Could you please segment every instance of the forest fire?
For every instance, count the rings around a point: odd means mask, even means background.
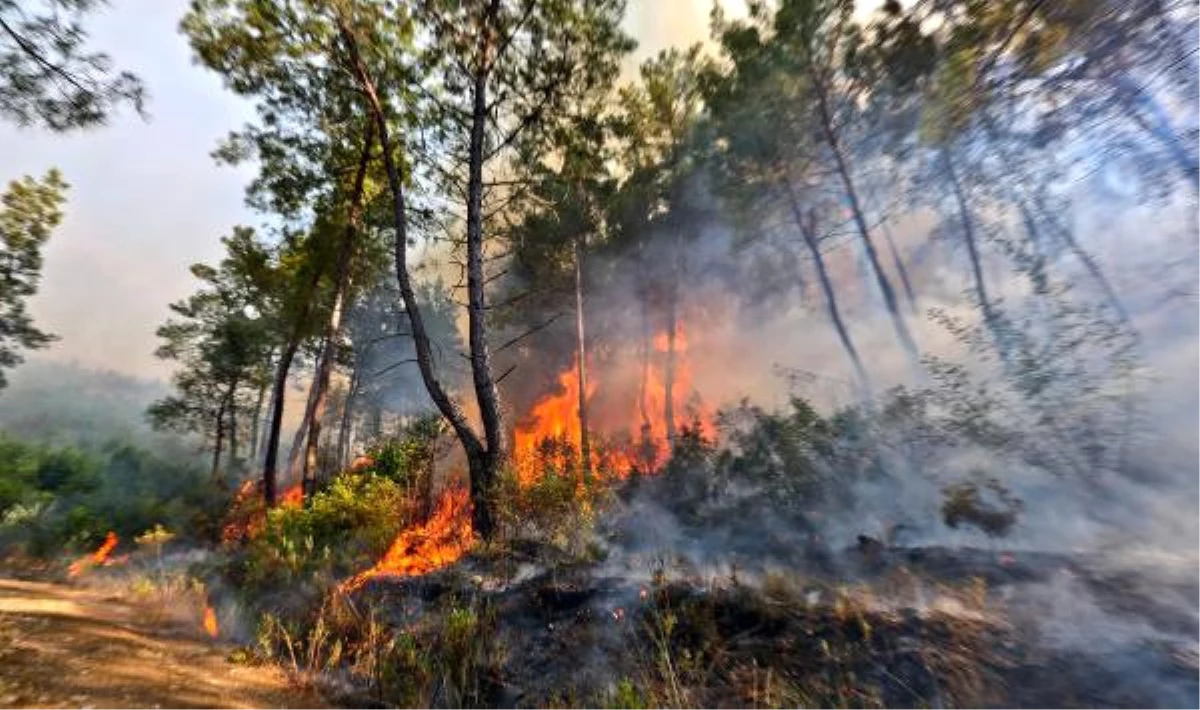
[[[406,529],[398,536],[382,559],[373,567],[343,582],[339,588],[344,592],[354,591],[373,578],[384,577],[407,577],[425,574],[453,563],[468,551],[475,539],[471,524],[469,496],[465,488],[452,488],[444,493],[433,513],[425,523]]]
[[[591,430],[608,442],[627,441],[629,445],[614,447],[592,445],[592,462],[613,476],[624,479],[635,466],[643,472],[654,472],[666,462],[670,451],[668,416],[674,421],[676,431],[683,426],[697,426],[704,437],[711,440],[716,436],[715,417],[696,395],[692,370],[687,356],[688,342],[681,322],[676,328],[671,369],[670,404],[668,408],[667,362],[672,346],[666,330],[657,334],[652,342],[660,366],[645,368],[639,391],[626,394],[633,400],[632,418],[625,411],[611,412],[596,409],[593,401],[599,378],[593,369],[586,394]],[[577,354],[571,365],[558,375],[558,388],[537,402],[526,419],[527,423],[514,432],[514,457],[521,485],[527,486],[539,479],[542,453],[577,455],[581,448],[578,360]],[[556,443],[567,445],[571,452],[553,450]]]
[[[68,569],[68,576],[73,578],[78,576],[86,569],[91,567],[106,564],[112,552],[118,544],[119,539],[115,532],[109,530],[104,541],[96,551],[79,559],[71,564]]]

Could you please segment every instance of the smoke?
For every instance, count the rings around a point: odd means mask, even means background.
[[[665,354],[651,342],[667,328],[671,290],[681,271],[676,302],[687,344],[677,354],[687,371],[688,399],[704,404],[699,410],[736,412],[741,402],[785,413],[793,395],[808,400],[829,422],[848,409],[864,423],[839,440],[836,455],[816,457],[823,495],[770,478],[748,478],[736,429],[724,428],[717,445],[722,452],[639,482],[601,528],[611,550],[602,573],[637,581],[666,566],[706,576],[737,574],[747,580],[781,567],[828,580],[875,579],[861,558],[863,545],[882,544],[891,569],[904,564],[938,584],[964,584],[975,574],[990,581],[993,613],[1021,625],[1031,647],[1082,659],[1063,676],[1084,686],[1090,673],[1107,677],[1094,698],[1152,698],[1167,705],[1194,702],[1194,672],[1170,659],[1195,653],[1200,486],[1196,477],[1200,420],[1195,201],[1179,194],[1150,202],[1134,190],[1115,196],[1102,179],[1073,183],[1058,218],[1107,277],[1123,308],[1121,314],[1077,252],[1054,240],[1042,245],[1051,279],[1069,290],[1042,292],[1017,270],[1004,245],[1022,230],[1019,215],[985,214],[991,228],[983,241],[985,278],[998,308],[1022,331],[1041,362],[1003,361],[971,332],[983,325],[969,295],[969,269],[948,228],[929,209],[911,209],[889,224],[919,301],[904,314],[924,357],[960,368],[956,381],[934,367],[927,379],[914,377],[889,319],[858,265],[857,243],[833,240],[825,252],[844,317],[876,388],[876,399],[863,401],[798,241],[769,211],[757,216],[769,238],[747,241],[718,210],[684,235],[658,231],[628,253],[589,253],[585,280],[593,427],[609,438],[636,437],[644,352],[650,343],[649,369],[662,373]],[[555,388],[577,353],[571,318],[564,318],[500,359],[500,369],[518,367],[503,392],[517,419]],[[966,481],[995,481],[1022,503],[1011,531],[1000,538],[966,525],[953,529],[944,522],[945,487]],[[895,417],[887,390],[899,384],[927,399],[932,416]],[[719,201],[701,192],[690,201],[714,206]],[[895,264],[884,263],[889,279],[900,284]],[[1043,386],[1029,386],[1041,372],[1052,378]],[[990,403],[975,432],[971,418]],[[1133,332],[1113,325],[1127,314]],[[781,478],[798,474],[773,462]]]

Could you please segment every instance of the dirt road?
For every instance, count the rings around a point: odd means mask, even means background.
[[[54,584],[0,578],[0,707],[75,707],[218,708],[311,707],[321,701],[291,689],[283,675],[274,668],[231,664],[226,659],[229,647],[203,639],[199,630],[158,620],[144,608],[92,591]]]

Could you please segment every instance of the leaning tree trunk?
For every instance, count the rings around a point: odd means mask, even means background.
[[[984,323],[991,335],[1001,359],[1007,361],[1010,348],[987,291],[973,219],[961,182],[954,167],[948,148],[941,148],[941,155],[956,204],[960,221],[964,243],[967,248],[971,269],[975,294],[983,317]]]
[[[297,427],[289,453],[287,465],[287,476],[289,481],[294,480],[299,477],[301,481],[301,490],[304,495],[304,487],[309,483],[304,479],[301,464],[304,444],[306,440],[308,431],[308,424],[311,420],[315,407],[317,395],[317,375],[320,365],[319,360],[314,366],[313,376],[310,382],[304,411],[300,425]]]
[[[1166,112],[1156,99],[1122,72],[1110,81],[1119,100],[1131,119],[1145,132],[1159,142],[1194,193],[1200,192],[1200,162],[1190,149],[1188,142],[1181,139],[1172,126]]]
[[[479,467],[485,452],[482,443],[472,428],[460,406],[448,395],[435,370],[431,344],[407,266],[407,207],[403,180],[393,154],[393,147],[388,128],[388,118],[374,82],[359,52],[356,38],[342,17],[338,16],[339,32],[352,65],[352,69],[366,98],[377,128],[389,190],[392,196],[392,213],[395,231],[394,250],[394,263],[399,290],[409,324],[418,366],[425,388],[438,410],[451,426],[464,450],[470,467]],[[475,481],[486,477],[489,467],[485,466],[482,475],[471,469],[473,501],[479,500],[473,512],[475,530],[487,539],[494,530],[490,503],[477,490]]]
[[[364,185],[372,147],[374,143],[373,127],[369,124],[365,132],[362,149],[351,192],[345,233],[339,248],[336,267],[334,299],[324,335],[324,340],[313,385],[314,393],[311,411],[307,412],[307,441],[304,452],[302,476],[305,497],[315,493],[319,446],[322,423],[327,405],[329,384],[338,341],[351,285],[350,267],[354,250],[355,236],[361,219]]]
[[[881,229],[888,247],[889,252],[905,293],[910,309],[914,316],[920,315],[917,297],[906,266],[886,222],[882,222]]]
[[[587,400],[587,356],[583,286],[583,250],[582,237],[578,235],[574,241],[576,320],[578,383],[578,415],[580,427],[580,453],[584,482],[590,485],[592,477],[592,469]]]
[[[895,292],[881,265],[873,243],[871,232],[867,224],[850,170],[844,156],[840,138],[834,126],[822,78],[817,76],[811,62],[809,67],[824,137],[834,159],[836,170],[841,180],[858,233],[898,338],[916,372],[920,372],[919,351],[899,310]]]
[[[880,209],[879,227],[889,251],[889,255],[900,281],[910,310],[915,317],[920,315],[917,296],[906,266],[887,223],[886,210]],[[868,193],[869,202],[875,202],[876,193],[872,188]]]
[[[815,220],[810,216],[807,222],[801,211],[799,200],[789,179],[786,184],[787,194],[793,219],[813,260],[826,305],[829,319],[850,361],[859,385],[867,396],[871,396],[871,385],[869,376],[863,364],[841,315],[833,285],[827,271],[823,255],[817,238]]]
[[[273,507],[277,500],[277,474],[279,442],[283,416],[287,382],[289,371],[299,345],[299,326],[281,352],[273,385],[272,406],[268,431],[263,472],[263,491],[265,503],[268,507]]]

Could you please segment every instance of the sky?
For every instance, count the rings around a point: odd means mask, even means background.
[[[168,316],[167,305],[190,294],[197,287],[187,270],[191,263],[217,261],[221,252],[219,239],[237,224],[255,224],[259,219],[243,204],[244,189],[254,170],[217,165],[209,155],[220,139],[254,117],[251,104],[224,89],[218,76],[194,64],[185,40],[176,29],[188,0],[114,0],[90,19],[91,45],[112,55],[115,66],[138,73],[150,91],[147,120],[128,110],[118,114],[105,127],[63,135],[0,123],[0,180],[6,181],[59,168],[70,185],[65,219],[44,250],[45,263],[39,292],[29,303],[36,325],[62,338],[38,357],[144,376],[167,377],[171,365],[154,358],[155,330]],[[630,0],[625,29],[640,42],[630,66],[670,45],[684,46],[706,38],[711,0]],[[732,14],[739,12],[741,0],[724,0]]]

